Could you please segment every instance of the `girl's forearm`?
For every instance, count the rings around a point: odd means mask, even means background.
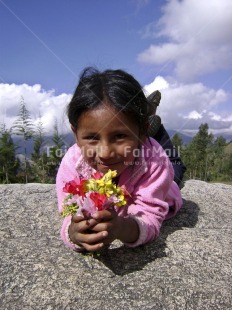
[[[120,229],[119,230],[119,234],[118,239],[124,243],[131,243],[136,242],[139,237],[139,233],[140,233],[138,224],[137,223],[134,219],[130,218],[127,218],[119,217],[120,225],[119,224]]]

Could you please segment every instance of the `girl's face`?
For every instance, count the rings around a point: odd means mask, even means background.
[[[146,137],[140,137],[138,126],[127,116],[125,114],[114,109],[110,104],[102,103],[97,107],[82,114],[78,122],[78,128],[76,132],[74,132],[78,146],[81,148],[84,159],[88,162],[89,165],[98,171],[105,173],[110,169],[113,170],[117,170],[117,175],[119,175],[125,170],[127,166],[133,163],[134,157],[138,154],[137,150]]]

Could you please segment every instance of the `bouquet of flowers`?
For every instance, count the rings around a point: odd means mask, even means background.
[[[63,189],[64,192],[68,194],[63,201],[62,212],[62,216],[65,217],[68,215],[75,215],[73,214],[89,217],[96,211],[104,210],[113,206],[123,206],[126,204],[126,200],[129,195],[124,185],[120,187],[113,183],[113,178],[116,177],[117,173],[116,171],[108,170],[109,171],[105,174],[98,172],[92,175],[90,179],[81,179],[77,177],[73,180],[66,183]]]

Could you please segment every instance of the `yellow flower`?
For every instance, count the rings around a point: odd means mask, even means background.
[[[79,207],[76,203],[71,203],[73,204],[65,205],[64,203],[63,207],[62,214],[61,212],[62,217],[65,217],[69,215],[73,215],[76,214],[77,211]]]
[[[91,179],[87,182],[87,186],[88,190],[99,192],[100,194],[104,194],[108,197],[112,197],[110,196],[115,195],[119,200],[120,201],[115,204],[118,206],[122,206],[126,204],[126,200],[124,196],[124,194],[121,188],[116,186],[111,180],[117,176],[117,172],[115,170],[113,171],[109,169],[107,173],[101,178],[96,180],[97,179]]]
[[[117,173],[114,169],[113,171],[109,169],[107,173],[102,177],[103,181],[106,182],[117,176]]]
[[[93,191],[97,191],[97,184],[95,179],[88,179],[90,180],[86,180],[85,187],[85,192]]]
[[[126,200],[124,198],[123,200],[116,203],[116,205],[120,207],[125,205],[126,204]]]

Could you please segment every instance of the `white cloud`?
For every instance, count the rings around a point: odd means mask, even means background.
[[[155,90],[161,90],[162,96],[161,102],[157,112],[161,117],[164,124],[167,129],[175,129],[183,132],[187,130],[197,130],[201,123],[208,122],[210,130],[219,130],[232,133],[232,113],[225,113],[225,107],[228,100],[228,94],[222,89],[216,90],[205,86],[201,83],[183,84],[173,80],[168,82],[163,76],[158,76],[152,83],[144,86],[146,96]],[[35,124],[39,122],[39,114],[41,114],[41,119],[47,134],[52,134],[55,121],[56,118],[59,125],[60,133],[70,132],[70,128],[65,113],[65,109],[71,98],[70,94],[55,95],[53,90],[46,91],[42,89],[41,85],[37,84],[32,86],[25,84],[20,85],[12,84],[0,84],[0,124],[5,123],[8,129],[11,127],[18,114],[20,104],[21,96],[23,96],[27,107]]]
[[[168,88],[169,86],[168,82],[161,76],[157,76],[152,83],[149,84],[144,86],[143,89],[146,96],[146,97],[150,95],[150,94],[156,90],[162,90]]]
[[[198,119],[201,119],[202,118],[202,114],[201,114],[194,110],[195,111],[191,111],[188,115],[183,118],[188,119],[196,119],[194,120]]]
[[[170,0],[163,8],[163,15],[158,23],[152,24],[150,23],[144,31],[146,37],[150,35],[152,37],[163,37],[168,40],[158,45],[153,44],[138,55],[138,60],[143,63],[159,65],[163,64],[165,66],[169,63],[173,63],[175,72],[177,77],[183,80],[190,80],[201,75],[217,71],[221,69],[229,69],[232,65],[232,0],[206,0],[202,1],[190,0]]]
[[[67,105],[71,98],[71,95],[63,93],[57,96],[55,95],[53,90],[46,91],[42,89],[41,85],[37,84],[32,86],[25,84],[18,85],[14,84],[0,84],[0,123],[5,123],[8,130],[12,125],[15,120],[16,120],[20,105],[21,98],[23,97],[24,101],[34,123],[38,123],[40,114],[43,126],[47,134],[52,133],[56,118],[59,124],[60,133],[64,133],[69,130],[69,126],[65,114],[65,109]]]
[[[175,129],[181,132],[192,130],[196,132],[202,123],[208,123],[209,127],[211,131],[219,130],[232,133],[232,113],[224,114],[225,107],[229,98],[227,93],[223,89],[216,90],[205,86],[201,83],[183,84],[176,82],[168,82],[162,77],[157,78],[150,84],[145,86],[147,90],[152,90],[161,89],[159,86],[166,85],[162,88],[162,98],[157,113],[161,116],[164,126],[169,129]],[[157,81],[163,81],[160,85]],[[218,110],[221,112],[216,112]]]
[[[209,112],[209,116],[210,116],[212,120],[219,121],[223,120],[221,119],[223,118],[219,115],[213,112]]]

